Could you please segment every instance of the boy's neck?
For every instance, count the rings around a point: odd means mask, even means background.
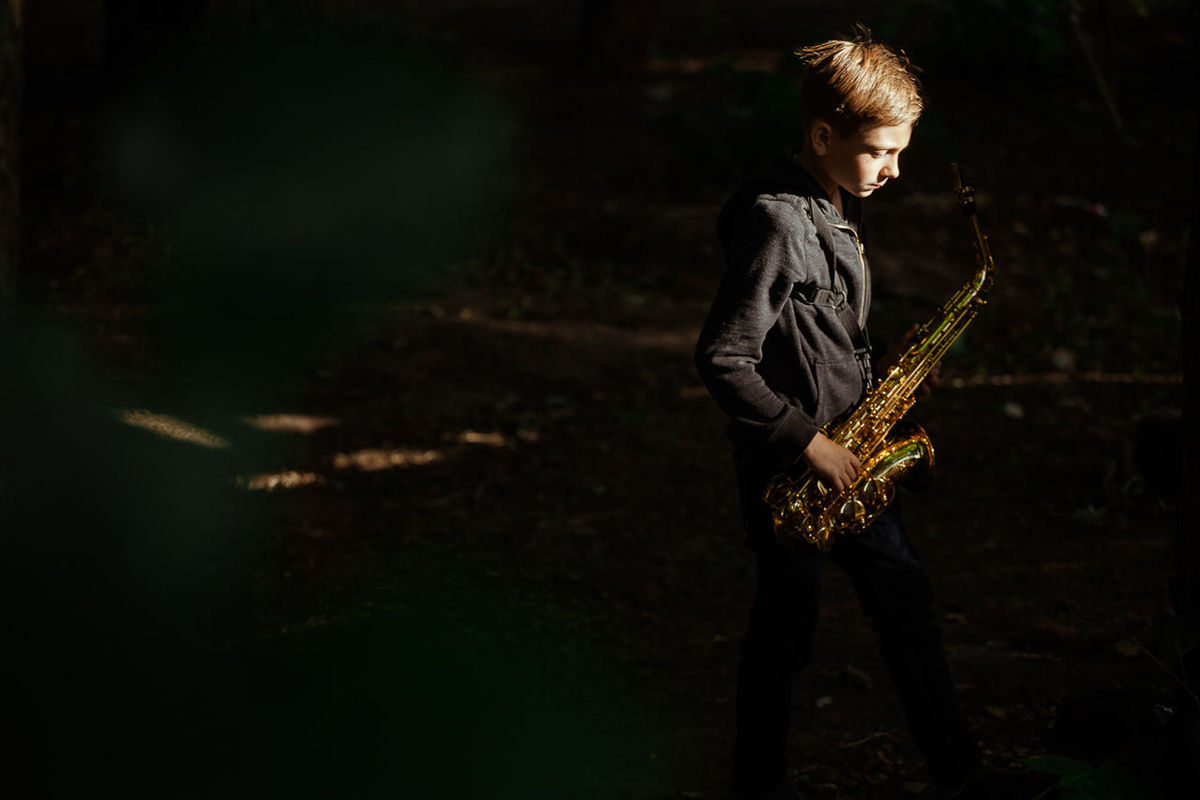
[[[797,164],[806,170],[818,183],[825,192],[830,201],[840,216],[845,216],[841,198],[840,186],[828,174],[823,168],[811,149],[806,147],[801,150],[795,158]]]

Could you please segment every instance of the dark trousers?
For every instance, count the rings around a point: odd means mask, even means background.
[[[877,633],[883,659],[898,691],[910,732],[925,758],[933,779],[941,786],[952,787],[981,765],[977,746],[959,710],[938,629],[933,619],[931,586],[904,532],[898,510],[888,510],[863,534],[841,536],[828,554],[810,546],[781,547],[772,535],[769,511],[761,499],[763,480],[742,475],[742,505],[750,546],[757,556],[757,587],[741,652],[737,688],[737,733],[733,751],[734,783],[742,794],[753,797],[785,781],[787,772],[786,745],[790,722],[793,678],[810,660],[818,612],[821,574],[828,559],[850,576],[861,604]]]

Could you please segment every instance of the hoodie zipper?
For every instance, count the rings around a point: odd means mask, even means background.
[[[856,231],[853,227],[830,221],[830,226],[847,231],[851,234],[854,240],[859,258],[863,289],[860,302],[859,321],[860,326],[865,326],[867,289],[867,269],[864,252],[864,246]]]

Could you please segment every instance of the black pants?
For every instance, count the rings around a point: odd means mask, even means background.
[[[792,679],[810,660],[818,611],[821,574],[828,559],[844,570],[851,579],[861,604],[878,635],[883,659],[898,691],[911,734],[924,755],[933,779],[941,786],[952,787],[981,765],[977,746],[959,710],[938,629],[933,619],[931,586],[904,533],[898,510],[888,510],[863,534],[841,536],[828,554],[809,546],[782,548],[773,537],[769,511],[761,499],[763,479],[742,475],[742,507],[750,545],[757,557],[757,588],[741,653],[737,689],[737,732],[733,754],[735,787],[752,797],[786,780],[786,745],[790,722]]]

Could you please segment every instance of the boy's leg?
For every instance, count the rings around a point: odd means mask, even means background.
[[[878,633],[882,656],[898,691],[911,734],[924,755],[933,778],[942,787],[956,786],[981,766],[978,747],[960,711],[942,645],[940,628],[933,621],[932,588],[904,533],[898,512],[890,511],[881,516],[863,535],[841,537],[831,554],[831,559],[846,571],[855,586],[862,605]]]
[[[757,584],[746,635],[742,641],[737,683],[737,729],[733,752],[733,781],[738,797],[756,798],[787,781],[786,751],[794,674],[808,663],[817,618],[821,572],[827,556],[814,548],[799,551],[785,550],[774,540],[769,512],[761,499],[762,489],[757,480],[742,478],[742,503],[749,543],[757,558]]]

